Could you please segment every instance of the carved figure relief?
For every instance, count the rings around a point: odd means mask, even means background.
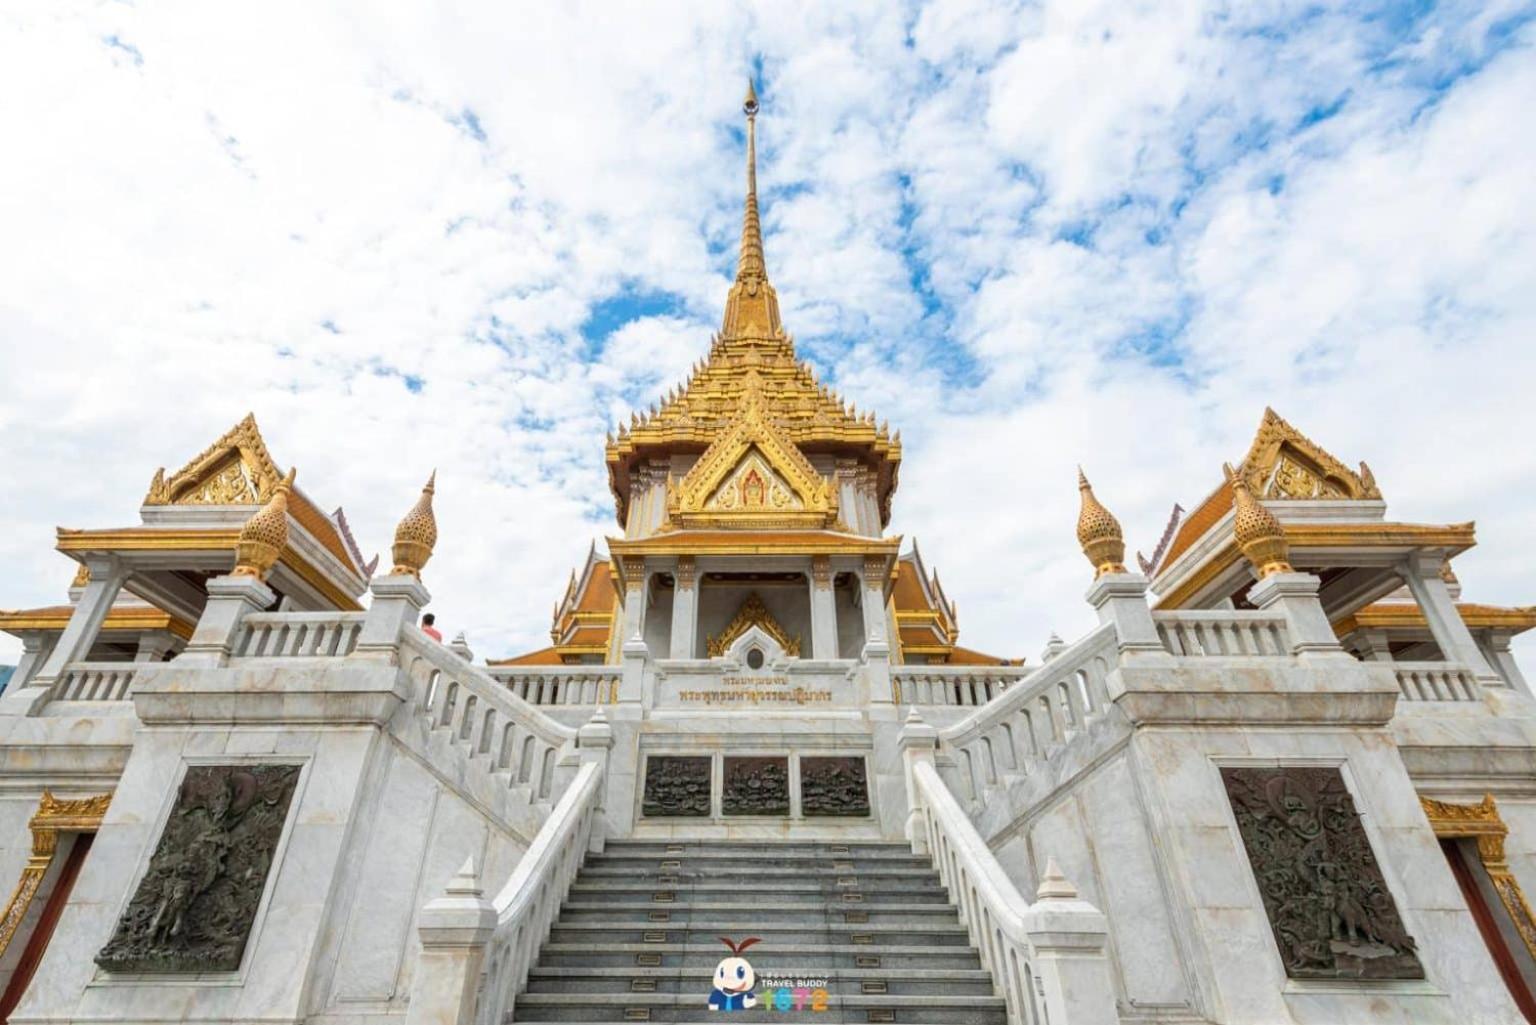
[[[772,469],[755,448],[745,457],[705,503],[705,509],[713,511],[804,509],[804,503]]]
[[[642,800],[642,814],[648,817],[708,817],[711,812],[711,758],[707,756],[664,756],[654,755],[647,758]]]
[[[788,815],[790,810],[787,757],[748,757],[725,757],[722,799],[722,810],[725,815]]]
[[[1407,933],[1339,769],[1321,767],[1248,768],[1225,767],[1222,776],[1287,974],[1296,979],[1423,979],[1414,939]]]
[[[803,815],[809,817],[868,817],[870,810],[865,759],[857,756],[800,757],[801,810]]]
[[[145,874],[118,923],[112,938],[96,957],[97,964],[112,972],[188,972],[233,971],[239,968],[301,769],[295,765],[190,766]]]

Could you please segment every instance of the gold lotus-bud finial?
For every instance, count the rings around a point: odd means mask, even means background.
[[[1095,578],[1112,573],[1125,573],[1126,569],[1123,563],[1125,547],[1121,526],[1117,520],[1097,499],[1087,478],[1079,466],[1078,479],[1081,501],[1077,532],[1077,538],[1085,555],[1095,568]]]
[[[397,526],[392,547],[394,563],[392,574],[407,574],[419,576],[421,571],[432,556],[437,538],[437,528],[433,506],[433,496],[435,492],[435,474],[434,470],[415,504]]]
[[[291,468],[285,478],[278,484],[270,498],[243,526],[236,547],[236,564],[231,574],[252,577],[264,581],[278,560],[288,541],[288,497],[294,483],[296,470]]]
[[[1239,547],[1262,579],[1273,574],[1293,572],[1288,560],[1289,547],[1283,528],[1276,517],[1254,496],[1246,479],[1244,465],[1235,470],[1229,465],[1224,465],[1224,472],[1233,490],[1234,504],[1234,537]]]

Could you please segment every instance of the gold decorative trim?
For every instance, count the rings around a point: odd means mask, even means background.
[[[1324,499],[1364,500],[1382,498],[1368,465],[1362,462],[1358,474],[1280,417],[1272,408],[1266,407],[1260,426],[1240,469],[1253,494],[1265,500]]]
[[[32,851],[4,912],[0,917],[0,957],[5,952],[14,937],[56,854],[59,832],[95,832],[99,827],[113,795],[107,794],[79,799],[59,799],[45,789],[42,794],[37,811],[28,823],[33,836]]]
[[[751,628],[757,627],[767,634],[791,657],[800,657],[800,643],[798,639],[791,639],[773,617],[757,593],[753,592],[746,599],[734,617],[721,633],[709,638],[707,642],[708,658],[722,658],[731,645]]]
[[[143,501],[144,505],[193,504],[252,505],[265,503],[282,479],[261,435],[253,414],[248,415],[168,479],[163,468],[158,469]]]
[[[1531,955],[1536,958],[1536,919],[1526,898],[1506,859],[1504,844],[1509,829],[1499,814],[1492,794],[1485,794],[1482,801],[1474,805],[1454,804],[1420,796],[1420,801],[1436,836],[1444,838],[1476,838],[1480,859],[1500,899]]]

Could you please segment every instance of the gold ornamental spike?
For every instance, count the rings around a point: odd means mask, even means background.
[[[264,581],[278,560],[288,541],[288,496],[294,484],[296,470],[292,468],[275,489],[270,499],[242,527],[236,547],[236,564],[231,575],[251,577]]]
[[[422,570],[433,555],[438,534],[433,505],[433,496],[435,492],[435,469],[415,504],[397,526],[392,550],[395,565],[391,571],[392,575],[413,575],[419,577]]]
[[[1293,572],[1288,560],[1289,552],[1288,542],[1282,526],[1274,515],[1253,494],[1245,477],[1246,463],[1234,471],[1230,464],[1224,464],[1224,472],[1233,491],[1234,503],[1234,539],[1261,579],[1274,574]]]
[[[1076,530],[1077,538],[1085,555],[1095,568],[1095,578],[1112,573],[1125,573],[1126,569],[1123,563],[1125,548],[1122,529],[1118,521],[1097,499],[1083,471],[1078,467],[1078,482],[1081,502],[1079,518]]]

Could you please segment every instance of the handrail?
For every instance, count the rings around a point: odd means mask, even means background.
[[[512,785],[528,784],[535,800],[553,799],[554,771],[559,752],[576,737],[576,729],[563,724],[521,698],[440,643],[429,638],[416,627],[407,624],[400,633],[401,664],[411,682],[410,705],[414,713],[428,716],[432,729],[446,727],[449,742],[469,757],[486,755],[488,771],[507,770]]]
[[[1031,946],[1024,917],[1030,906],[998,862],[930,762],[916,762],[912,767],[920,819],[930,854],[951,897],[958,903],[962,920],[987,969],[1004,995],[1009,1025],[1034,1025],[1043,1021],[1031,960]]]
[[[1029,675],[1034,669],[1021,666],[941,665],[905,664],[891,667],[891,682],[897,704],[912,705],[983,706]]]
[[[997,698],[942,731],[941,740],[952,745],[964,744],[1007,719],[1022,712],[1039,697],[1039,692],[1047,680],[1059,682],[1115,650],[1116,633],[1113,623],[1104,623],[1035,669]]]
[[[298,657],[315,658],[346,657],[355,650],[367,612],[318,611],[314,612],[289,612],[251,613],[244,616],[236,629],[230,648],[231,658],[257,658]]]
[[[1474,673],[1458,663],[1430,661],[1392,662],[1402,697],[1411,702],[1441,701],[1476,702],[1481,700],[1482,689]]]
[[[94,661],[68,663],[53,685],[52,701],[87,701],[94,702],[127,700],[131,691],[131,684],[136,671],[147,663]]]
[[[537,706],[566,705],[591,705],[612,704],[617,700],[623,667],[603,665],[569,665],[565,666],[489,666],[485,671],[488,676],[500,683],[517,696]]]
[[[602,781],[602,766],[596,762],[585,762],[579,769],[494,901],[499,921],[490,942],[476,1017],[478,1025],[499,1025],[510,1017],[517,998],[589,849]]]
[[[1055,749],[1097,717],[1102,716],[1110,704],[1105,680],[1117,657],[1117,629],[1108,621],[1062,651],[984,706],[938,733],[942,744],[957,753],[970,799],[980,801],[988,786],[998,785],[1008,772],[1027,773],[1051,755]]]
[[[1284,615],[1262,610],[1172,610],[1151,612],[1159,638],[1169,653],[1181,657],[1224,657],[1229,656],[1268,657],[1287,656],[1290,652],[1289,630]]]

